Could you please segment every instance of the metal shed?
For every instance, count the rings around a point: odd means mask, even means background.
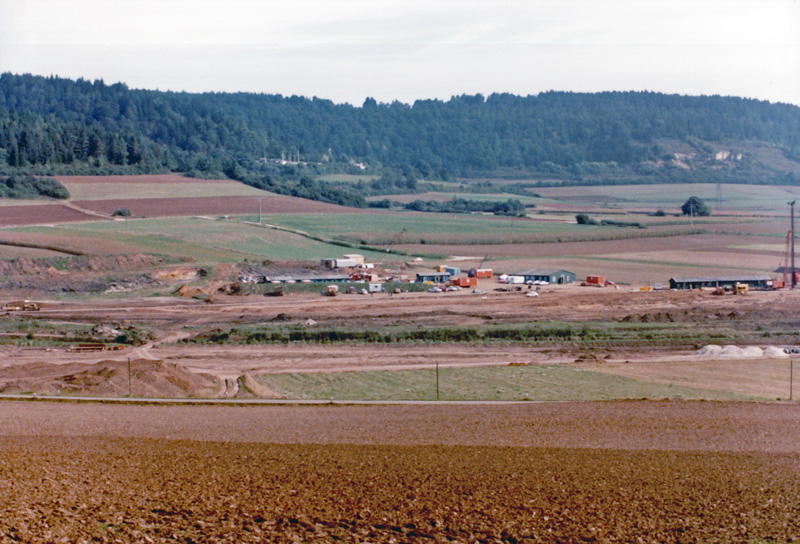
[[[760,288],[764,289],[772,287],[772,278],[767,275],[722,275],[718,276],[677,277],[670,278],[669,283],[671,289],[697,289],[705,287],[713,288],[720,287],[730,287],[737,284],[745,284],[752,288]]]
[[[564,270],[544,269],[542,270],[527,270],[510,274],[513,276],[520,276],[524,277],[526,283],[530,281],[546,281],[552,284],[567,284],[575,282],[576,277],[575,273]]]
[[[437,284],[444,283],[448,283],[451,278],[451,274],[442,272],[434,272],[430,273],[417,273],[416,278],[416,282],[421,283],[428,282]]]

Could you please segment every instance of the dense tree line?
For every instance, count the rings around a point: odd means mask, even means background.
[[[405,209],[415,211],[449,213],[472,213],[476,212],[489,213],[506,216],[524,216],[526,212],[525,206],[518,200],[512,199],[502,202],[473,200],[460,198],[454,198],[450,200],[443,202],[420,200],[416,200],[404,205]]]
[[[0,173],[19,171],[35,174],[184,172],[198,177],[225,176],[255,185],[290,186],[285,191],[323,193],[323,187],[310,188],[303,178],[331,172],[375,174],[378,179],[357,188],[362,195],[420,191],[422,180],[450,180],[457,177],[538,177],[542,184],[677,181],[800,183],[800,107],[732,97],[692,97],[643,92],[570,93],[549,92],[527,97],[507,94],[453,96],[450,100],[420,100],[411,105],[396,102],[385,105],[369,98],[359,107],[318,98],[241,93],[213,93],[193,94],[130,89],[123,84],[4,73],[0,77]],[[748,152],[741,161],[713,162],[715,145],[738,150],[755,145],[774,149],[782,159],[769,164],[753,160]],[[677,142],[698,157],[691,168],[682,167],[667,142]],[[335,186],[335,199],[353,190]]]

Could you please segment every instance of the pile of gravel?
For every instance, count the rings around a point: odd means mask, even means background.
[[[750,358],[767,357],[771,358],[782,357],[787,357],[788,355],[783,349],[773,346],[762,348],[755,346],[740,347],[731,345],[719,346],[721,345],[707,345],[695,352],[697,356],[728,358]]]

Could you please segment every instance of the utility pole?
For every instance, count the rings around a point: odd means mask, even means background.
[[[791,288],[794,289],[796,288],[795,262],[795,239],[794,216],[794,208],[796,201],[793,201],[789,203],[791,211],[791,278]]]
[[[439,398],[439,363],[437,358],[436,365],[436,399],[438,402]]]

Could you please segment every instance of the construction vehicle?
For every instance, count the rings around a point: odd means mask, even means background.
[[[710,293],[713,295],[719,296],[723,295],[728,292],[729,292],[735,295],[746,295],[749,291],[749,286],[750,285],[746,284],[737,283],[729,287],[718,286]]]
[[[783,280],[773,280],[773,289],[785,288],[789,288],[800,283],[800,271],[792,269],[792,257],[793,235],[791,230],[787,232],[784,255],[779,270],[781,270],[783,274]]]
[[[27,301],[16,301],[8,303],[3,306],[3,311],[38,311],[40,308],[37,303],[25,300]]]
[[[338,286],[334,285],[328,285],[323,293],[327,296],[334,296],[338,295],[339,291],[339,290]]]
[[[488,255],[485,255],[476,268],[473,268],[468,271],[468,277],[488,278],[492,277],[493,273],[493,269],[483,269],[482,267],[488,258]]]
[[[386,254],[390,253],[391,249],[400,239],[408,230],[404,228],[394,237],[386,248],[383,254],[378,258],[374,264],[378,265],[382,262]]]
[[[283,287],[282,285],[274,285],[272,291],[270,292],[266,292],[265,291],[264,296],[284,296],[284,292]]]

